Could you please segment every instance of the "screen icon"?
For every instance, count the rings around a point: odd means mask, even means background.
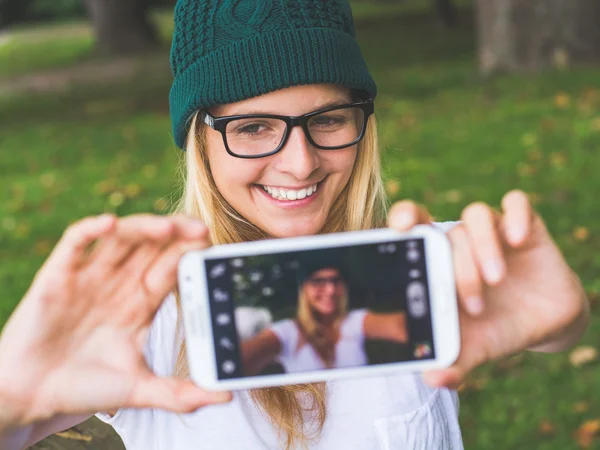
[[[219,341],[220,346],[230,351],[233,351],[235,347],[234,343],[232,342],[230,338],[226,337],[222,337]]]
[[[225,291],[219,288],[217,288],[213,290],[213,297],[214,301],[219,303],[226,302],[229,300],[229,294]]]
[[[432,355],[432,350],[431,345],[429,341],[423,341],[425,342],[416,343],[415,346],[414,352],[414,356],[416,359],[420,359],[424,358],[429,357]]]
[[[420,257],[420,253],[418,249],[414,248],[407,250],[406,256],[407,260],[412,263],[414,263],[418,261]]]
[[[221,313],[216,316],[216,321],[218,325],[223,326],[229,325],[231,322],[231,317],[229,314],[225,313]]]
[[[413,279],[417,279],[418,278],[421,276],[421,272],[417,269],[411,269],[409,272],[409,277]]]
[[[226,270],[226,265],[223,263],[216,265],[212,267],[209,274],[210,278],[214,279],[220,277],[224,275]]]
[[[236,366],[234,362],[230,360],[227,360],[222,363],[221,367],[224,373],[229,374],[231,374],[235,372],[236,368]]]
[[[427,315],[428,310],[427,305],[425,288],[424,284],[418,281],[413,281],[408,284],[406,293],[407,295],[407,305],[409,314],[413,317],[418,318],[422,318]]]

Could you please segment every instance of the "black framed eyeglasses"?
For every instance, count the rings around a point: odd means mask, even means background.
[[[273,155],[282,149],[286,143],[293,128],[301,125],[309,142],[316,148],[324,150],[336,150],[345,148],[355,145],[363,139],[369,118],[374,112],[373,100],[366,101],[325,108],[300,116],[288,116],[265,114],[256,114],[215,117],[207,112],[204,113],[204,122],[213,129],[220,132],[227,152],[234,157],[252,159]]]

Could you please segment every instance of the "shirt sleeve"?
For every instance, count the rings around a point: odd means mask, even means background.
[[[298,344],[299,331],[294,321],[290,319],[286,319],[275,323],[271,325],[270,330],[276,335],[280,342],[281,347],[280,358],[286,359],[290,357],[293,353]]]
[[[342,334],[345,336],[352,337],[358,339],[362,342],[365,338],[364,327],[364,322],[368,309],[358,309],[350,312],[347,316],[342,326]]]

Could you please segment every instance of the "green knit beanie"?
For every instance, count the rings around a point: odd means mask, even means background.
[[[179,0],[175,9],[175,29],[171,54],[171,63],[174,81],[170,94],[170,108],[175,142],[180,148],[184,147],[190,118],[196,111],[205,109],[214,105],[232,103],[296,85],[319,84],[334,84],[367,92],[372,99],[376,97],[376,85],[368,70],[355,38],[353,19],[350,7],[346,0]]]

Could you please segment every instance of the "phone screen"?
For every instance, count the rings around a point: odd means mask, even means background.
[[[209,260],[205,261],[218,378],[222,380],[253,376],[322,370],[435,358],[429,287],[425,257],[425,243],[423,239],[410,239],[390,242]]]

